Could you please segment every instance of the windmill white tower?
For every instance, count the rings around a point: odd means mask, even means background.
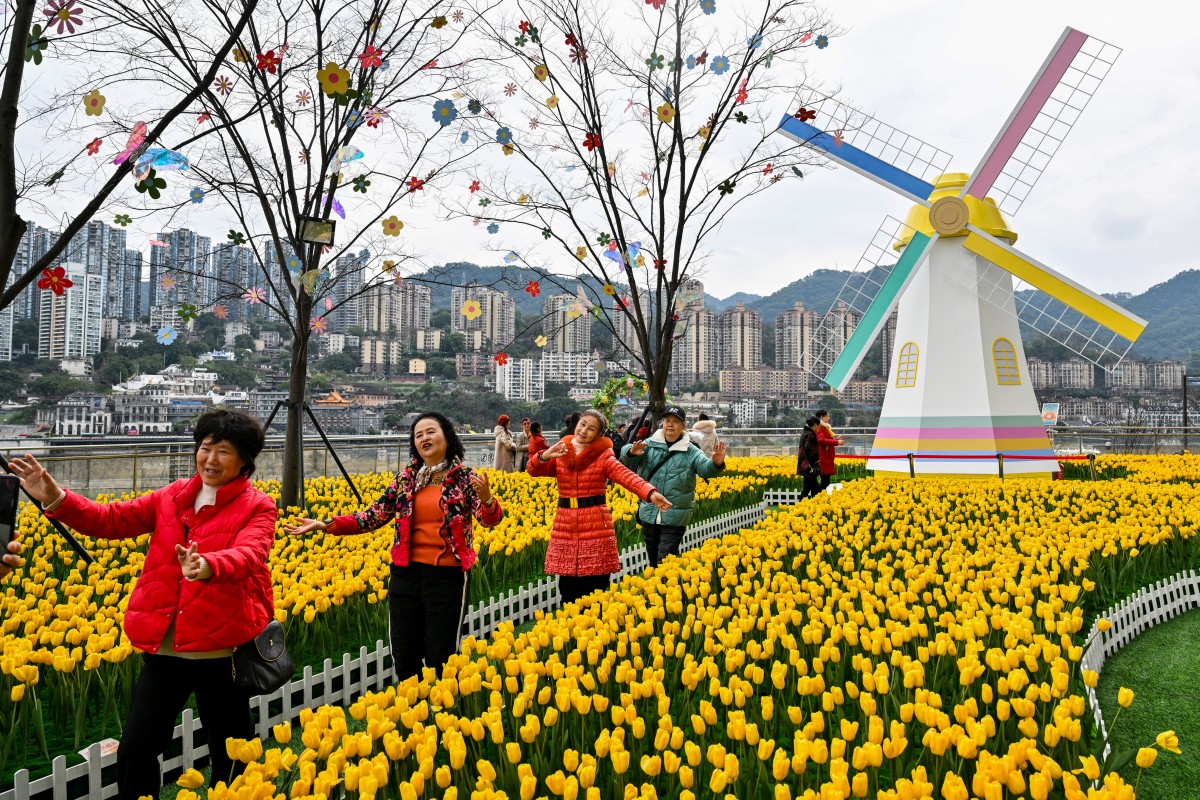
[[[1121,51],[1068,27],[973,173],[946,173],[951,156],[828,97],[815,100],[781,122],[779,133],[823,151],[828,158],[916,202],[904,223],[887,218],[837,299],[861,317],[848,342],[819,351],[813,371],[834,389],[843,390],[894,309],[899,308],[889,385],[868,467],[878,474],[908,473],[912,457],[917,475],[989,475],[1003,468],[1004,473],[1047,476],[1056,466],[1028,377],[1021,334],[1022,326],[1053,339],[1106,369],[1121,360],[1145,327],[1145,321],[1012,247],[1017,238],[1003,215],[1016,212]],[[839,337],[818,333],[817,342],[840,342]]]

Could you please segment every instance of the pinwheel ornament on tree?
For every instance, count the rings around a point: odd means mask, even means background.
[[[883,473],[909,473],[908,454],[915,454],[916,474],[994,474],[1002,467],[997,453],[1010,457],[1002,466],[1005,472],[1047,476],[1057,467],[1025,368],[1021,328],[1051,338],[1107,369],[1123,358],[1146,325],[1144,320],[1012,247],[1017,237],[1005,217],[1019,208],[1121,52],[1114,46],[1067,28],[972,174],[948,173],[950,155],[831,98],[817,99],[781,121],[779,133],[822,151],[826,157],[916,203],[903,223],[888,217],[815,333],[812,371],[837,390],[844,389],[867,352],[897,310],[889,382],[868,468]]]

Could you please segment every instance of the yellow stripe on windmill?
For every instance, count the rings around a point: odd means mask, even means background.
[[[814,333],[814,374],[835,389],[843,390],[895,309],[897,317],[888,388],[868,467],[880,473],[909,473],[908,454],[914,454],[917,474],[1019,474],[1047,476],[1057,467],[1025,369],[1022,329],[1051,338],[1106,369],[1120,361],[1144,329],[1145,321],[1013,247],[1017,237],[1004,216],[1018,210],[1120,53],[1118,48],[1067,27],[973,173],[948,173],[950,155],[831,98],[802,90],[809,102],[782,120],[778,132],[916,203],[904,223],[886,217],[837,299]],[[850,334],[844,321],[848,314],[855,324]]]

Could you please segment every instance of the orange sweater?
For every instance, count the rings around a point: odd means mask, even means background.
[[[443,534],[444,521],[439,503],[441,492],[440,486],[431,485],[423,488],[415,494],[411,528],[410,553],[410,562],[453,567],[459,566],[454,556],[449,538]]]

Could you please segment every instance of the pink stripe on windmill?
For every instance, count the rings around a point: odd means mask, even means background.
[[[799,112],[780,121],[779,133],[821,151],[827,158],[915,202],[904,223],[887,217],[814,335],[813,373],[836,390],[844,389],[874,341],[885,331],[892,337],[887,391],[868,467],[878,472],[908,474],[910,453],[917,475],[1014,473],[1047,476],[1057,467],[1028,376],[1021,330],[1053,339],[1096,365],[1111,370],[1145,329],[1145,321],[1013,247],[1017,237],[1004,215],[1016,214],[1120,53],[1118,48],[1067,27],[972,174],[948,172],[950,155],[832,98],[812,95]]]

